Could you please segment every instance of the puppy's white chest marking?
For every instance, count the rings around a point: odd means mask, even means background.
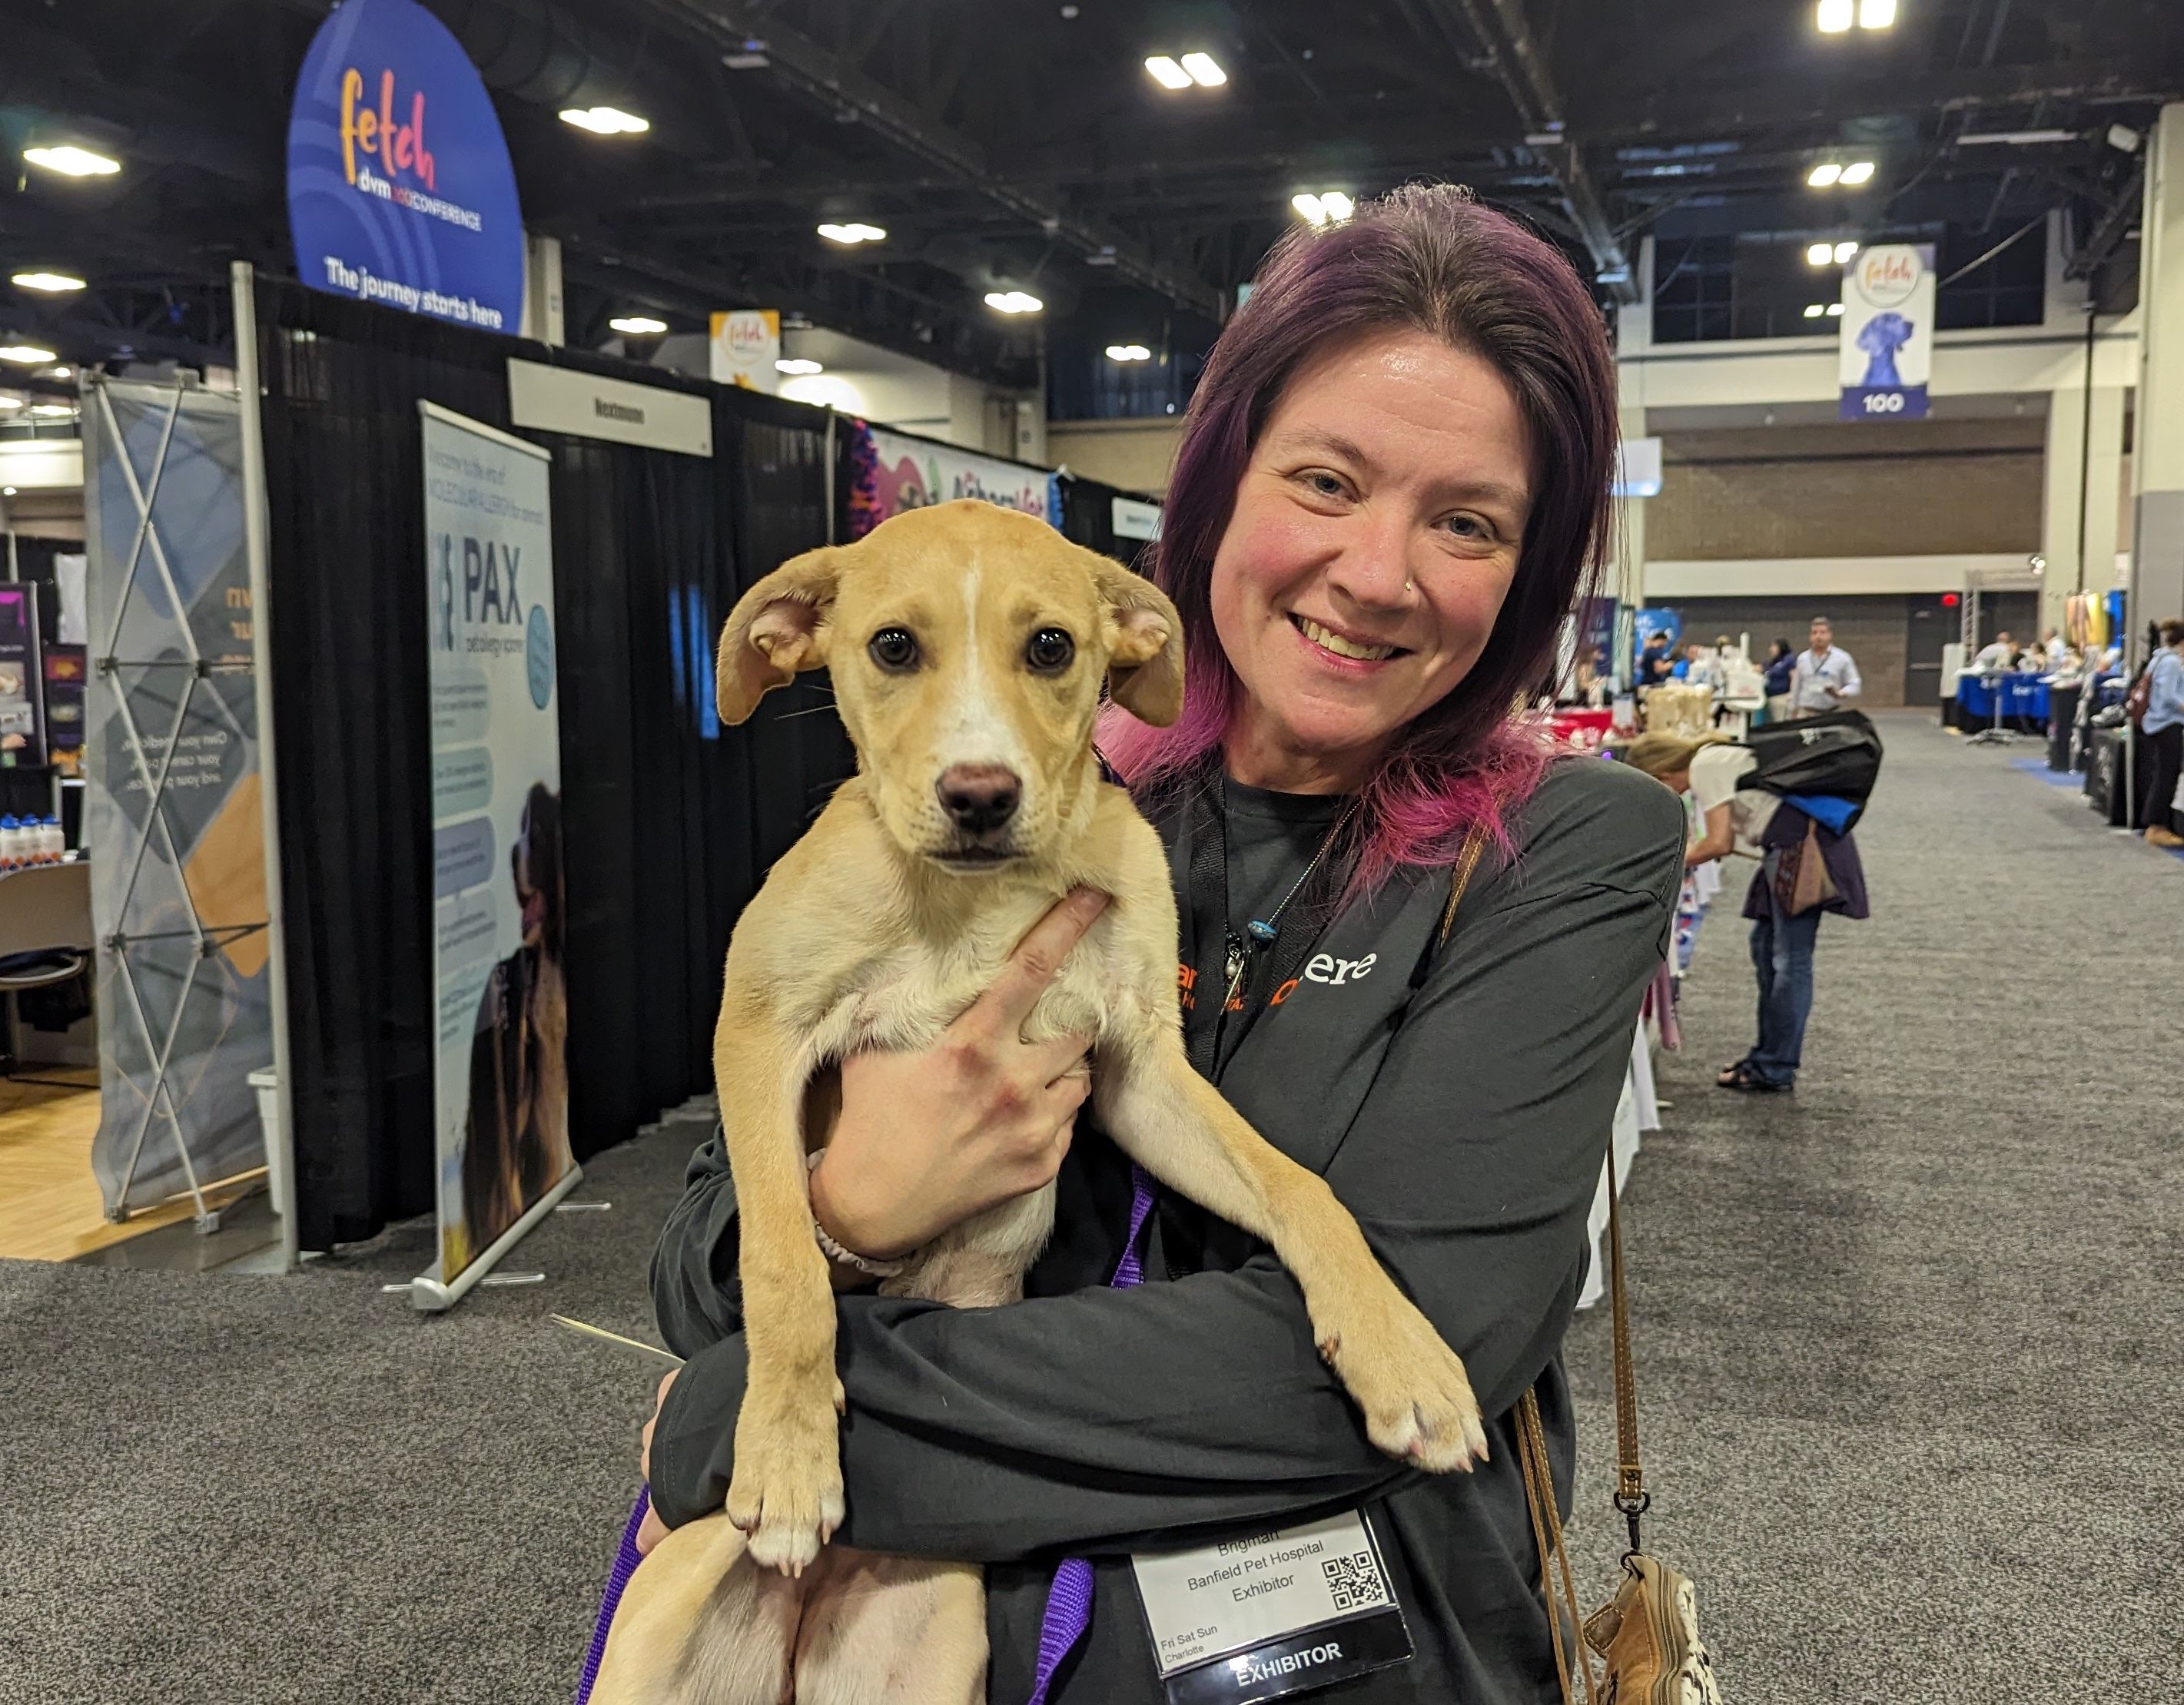
[[[993,983],[1037,910],[1020,921],[1015,917],[982,919],[956,942],[906,944],[878,961],[840,1017],[844,1032],[837,1054],[865,1049],[915,1050],[928,1045]],[[1133,985],[1139,974],[1126,969],[1103,919],[1065,961],[1022,1028],[1026,1040],[1040,1041],[1072,1030],[1103,1037],[1135,1020],[1146,993]]]

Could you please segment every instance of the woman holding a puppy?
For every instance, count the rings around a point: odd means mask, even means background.
[[[1455,188],[1412,187],[1279,245],[1213,352],[1192,404],[1166,508],[1156,576],[1182,615],[1189,653],[1185,713],[1165,730],[1112,712],[1100,745],[1168,842],[1181,918],[1178,978],[1192,1060],[1270,1141],[1325,1177],[1395,1277],[1464,1361],[1487,1420],[1493,1456],[1472,1474],[1429,1479],[1381,1455],[1317,1350],[1296,1284],[1262,1246],[1184,1201],[1145,1205],[1126,1161],[1093,1128],[1077,1130],[1085,1038],[1025,1045],[1020,1022],[1103,901],[1072,895],[1031,932],[1000,982],[931,1050],[845,1061],[839,1124],[811,1180],[813,1214],[837,1268],[847,1514],[838,1543],[984,1565],[989,1596],[989,1698],[1155,1705],[1211,1605],[1255,1641],[1228,1669],[1334,1687],[1341,1699],[1535,1705],[1560,1697],[1510,1410],[1535,1386],[1565,1502],[1575,1435],[1558,1350],[1585,1273],[1586,1229],[1643,989],[1665,952],[1683,844],[1674,795],[1621,766],[1547,758],[1509,719],[1603,561],[1616,428],[1613,364],[1594,302],[1555,248]],[[699,1151],[655,1261],[653,1288],[666,1340],[689,1358],[646,1433],[656,1518],[671,1526],[722,1507],[743,1382],[734,1198],[717,1141]],[[1020,1305],[964,1312],[872,1295],[865,1270],[1059,1174],[1058,1223]]]

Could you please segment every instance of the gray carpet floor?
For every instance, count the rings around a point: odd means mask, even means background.
[[[1657,1501],[1648,1544],[1691,1573],[1733,1705],[2150,1699],[2174,1687],[2184,1587],[2184,1122],[2175,1091],[2184,1022],[2184,863],[2106,834],[2076,796],[1912,716],[1888,719],[1888,772],[1861,839],[1874,883],[1875,919],[1824,925],[1806,1073],[1794,1098],[1737,1098],[1708,1080],[1750,1041],[1750,976],[1732,893],[1707,924],[1686,995],[1685,1053],[1662,1061],[1666,1130],[1647,1139],[1627,1196],[1645,1440]],[[426,1319],[377,1288],[421,1268],[430,1244],[418,1228],[283,1279],[0,1262],[0,1700],[46,1705],[347,1701],[538,1703],[566,1700],[633,1479],[635,1439],[655,1377],[640,1362],[546,1324],[549,1308],[649,1336],[644,1259],[696,1131],[686,1124],[599,1157],[579,1194],[614,1209],[553,1218],[516,1255],[545,1284],[476,1292],[450,1316]],[[1611,1518],[1606,1319],[1581,1318],[1569,1346],[1585,1427],[1577,1537],[1590,1590],[1607,1591],[1620,1531]]]

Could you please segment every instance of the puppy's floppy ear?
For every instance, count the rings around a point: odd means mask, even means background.
[[[1109,644],[1109,689],[1114,702],[1152,727],[1170,725],[1181,714],[1184,695],[1184,634],[1179,616],[1169,599],[1150,581],[1111,559],[1095,554],[1095,577],[1106,610]]]
[[[826,622],[834,601],[842,566],[843,547],[824,547],[796,557],[760,580],[736,603],[722,632],[716,662],[716,704],[722,722],[737,726],[749,717],[766,693],[790,683],[797,672],[823,666],[827,655]]]

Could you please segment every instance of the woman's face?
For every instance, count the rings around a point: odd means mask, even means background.
[[[1246,694],[1228,738],[1228,763],[1239,781],[1294,791],[1351,791],[1362,784],[1396,731],[1447,694],[1478,661],[1513,579],[1532,502],[1532,445],[1513,391],[1491,364],[1420,332],[1378,334],[1323,353],[1295,374],[1259,434],[1212,568],[1211,603],[1217,634]]]

